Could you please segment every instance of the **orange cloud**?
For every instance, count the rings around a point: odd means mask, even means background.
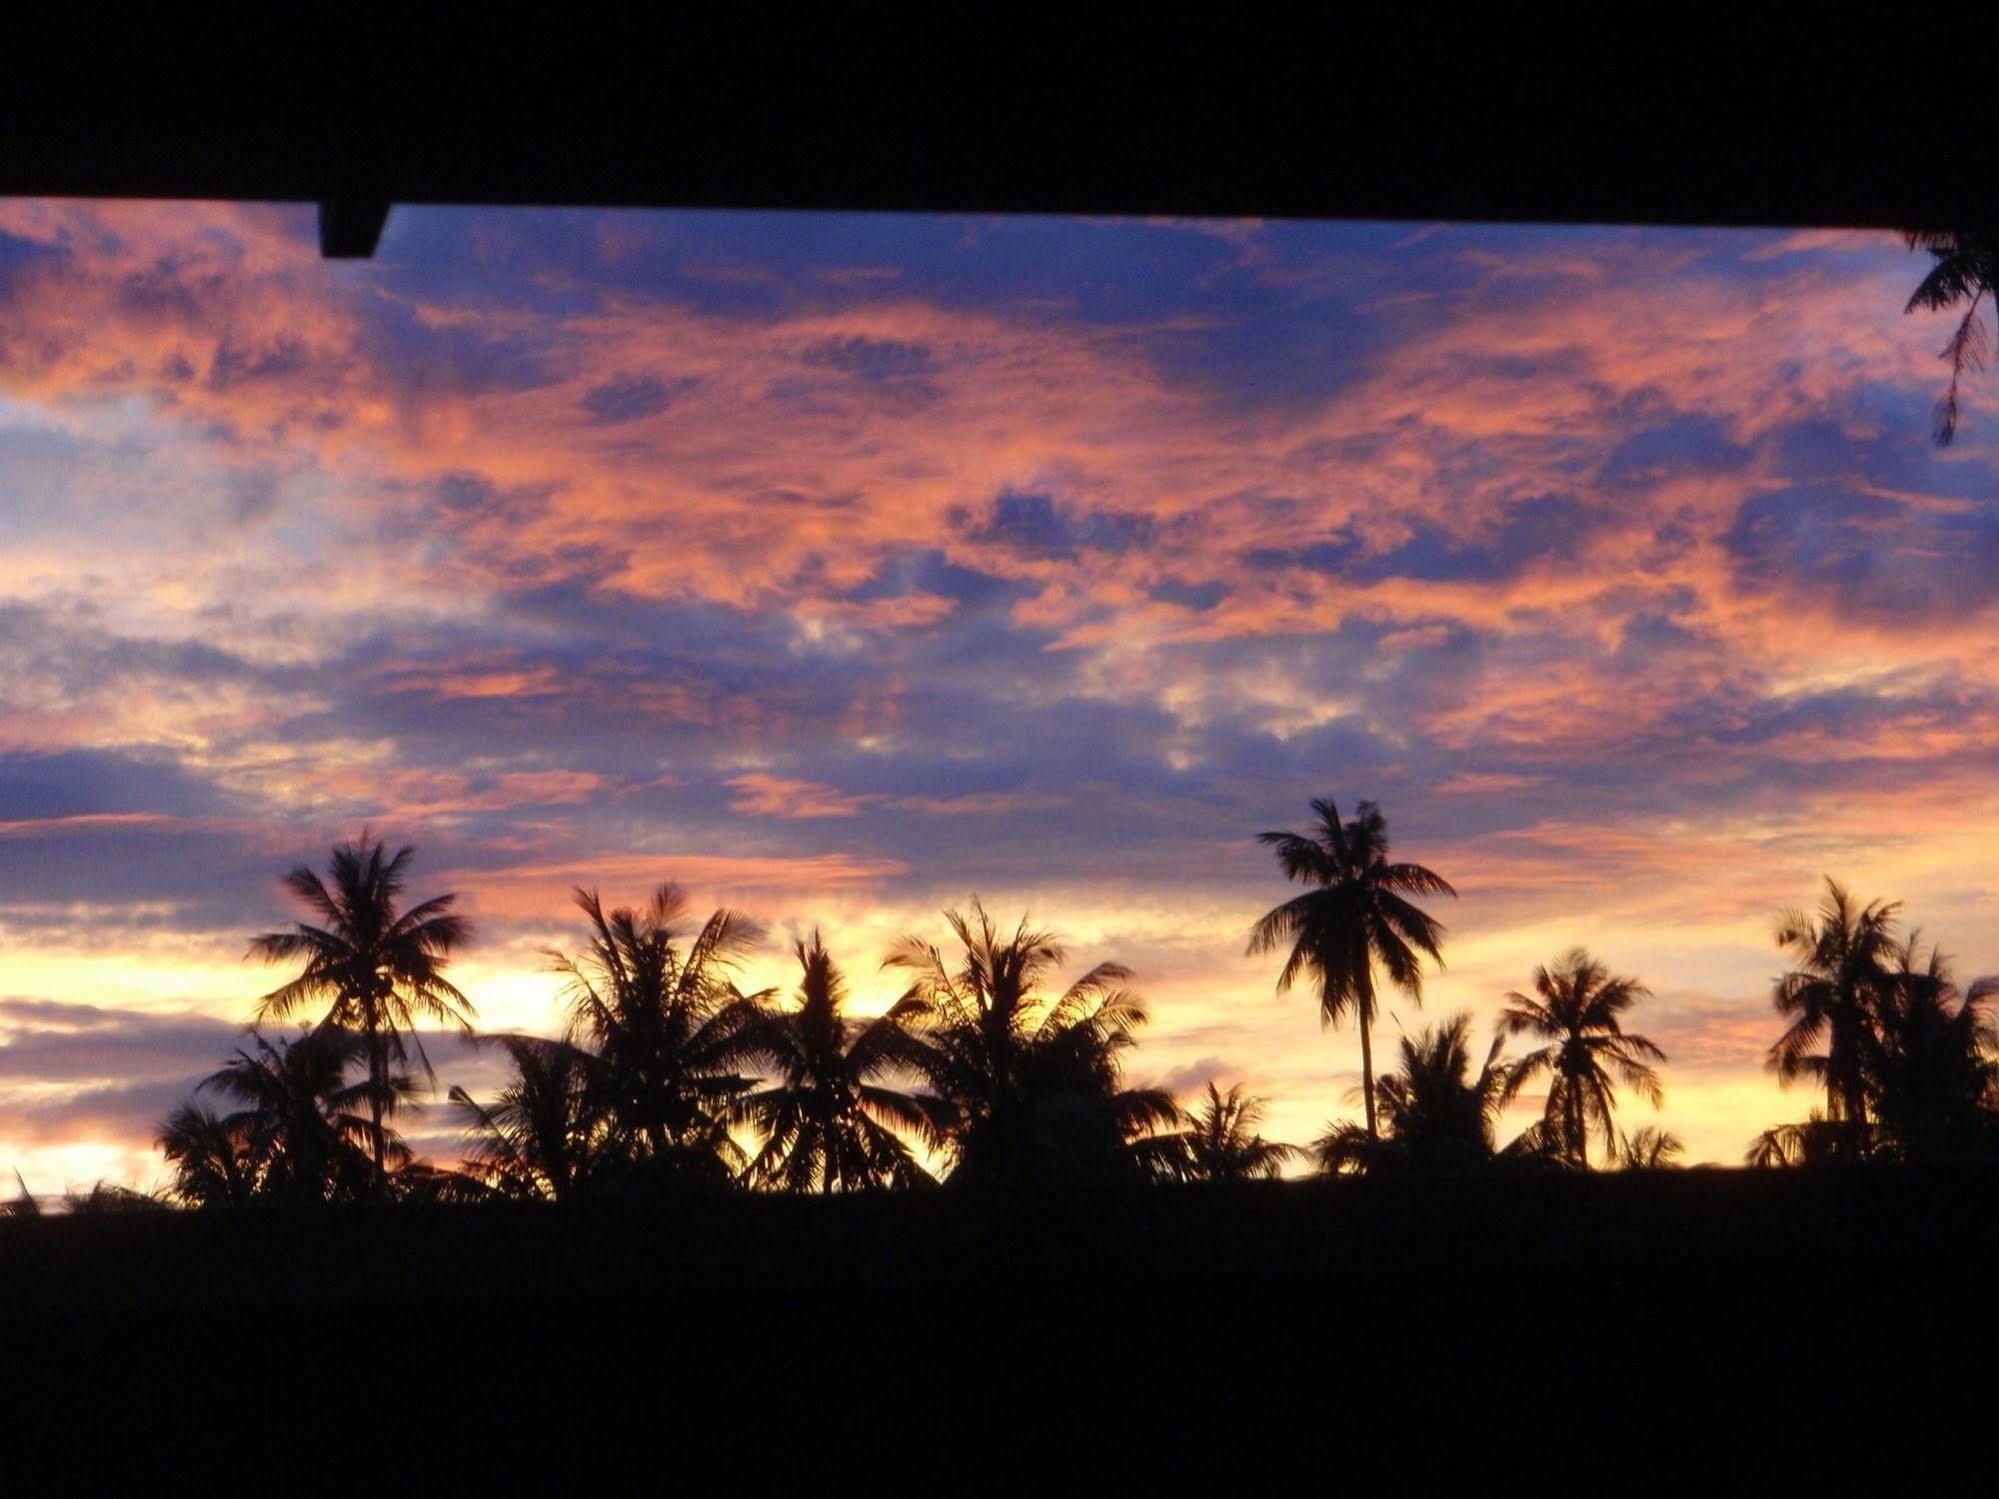
[[[853,817],[867,804],[883,800],[879,795],[848,795],[821,784],[772,776],[760,773],[750,773],[731,778],[725,783],[738,793],[730,804],[731,810],[748,816],[799,819]]]

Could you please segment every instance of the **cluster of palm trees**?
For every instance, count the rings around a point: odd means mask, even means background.
[[[254,939],[252,953],[276,961],[304,959],[300,975],[263,998],[259,1019],[287,1019],[317,996],[325,1013],[295,1038],[254,1040],[166,1120],[161,1139],[179,1201],[201,1206],[267,1199],[355,1200],[392,1197],[557,1199],[705,1183],[810,1192],[922,1186],[947,1173],[955,1180],[1006,1186],[1274,1172],[1292,1153],[1253,1137],[1256,1101],[1216,1095],[1207,1113],[1185,1114],[1164,1091],[1126,1086],[1121,1063],[1146,1015],[1122,965],[1101,963],[1058,994],[1048,988],[1066,953],[1052,934],[1022,924],[1003,930],[975,898],[968,913],[946,912],[952,948],[908,937],[884,963],[909,975],[906,992],[880,1017],[850,1016],[843,974],[817,934],[794,947],[800,974],[793,996],[739,988],[740,963],[763,939],[763,928],[739,911],[719,909],[696,927],[680,890],[663,884],[642,908],[606,908],[596,891],[575,892],[590,933],[581,952],[550,954],[565,979],[567,1026],[559,1038],[505,1033],[478,1038],[506,1053],[512,1075],[494,1100],[449,1091],[469,1134],[462,1164],[448,1171],[414,1160],[393,1124],[418,1087],[410,1059],[429,1070],[414,1028],[420,1017],[471,1027],[473,1009],[441,971],[469,931],[447,896],[400,908],[408,848],[392,855],[368,838],[336,849],[327,881],[302,868],[286,881],[316,920]]]
[[[1619,1085],[1661,1106],[1658,1046],[1624,1027],[1624,1017],[1650,993],[1638,980],[1616,976],[1581,947],[1535,973],[1533,994],[1509,993],[1496,1035],[1476,1075],[1471,1068],[1470,1016],[1460,1015],[1401,1043],[1401,1071],[1374,1080],[1370,1039],[1379,974],[1420,1005],[1423,961],[1440,962],[1441,925],[1409,899],[1426,893],[1455,894],[1444,879],[1421,865],[1391,862],[1385,821],[1378,807],[1363,801],[1346,822],[1331,801],[1318,801],[1309,832],[1264,832],[1286,874],[1308,888],[1267,914],[1252,932],[1251,953],[1289,948],[1278,989],[1307,974],[1316,981],[1325,1023],[1358,1022],[1367,1126],[1334,1125],[1313,1147],[1326,1170],[1464,1169],[1485,1164],[1590,1167],[1592,1141],[1611,1165],[1648,1169],[1672,1164],[1684,1148],[1671,1132],[1648,1126],[1624,1134],[1614,1120]],[[1886,1162],[1999,1161],[1999,978],[1981,979],[1961,992],[1940,949],[1898,928],[1895,902],[1860,903],[1831,879],[1817,912],[1787,911],[1778,919],[1777,944],[1794,965],[1775,982],[1772,1002],[1788,1026],[1769,1051],[1767,1065],[1786,1086],[1805,1079],[1824,1086],[1826,1104],[1804,1121],[1768,1129],[1750,1143],[1745,1163],[1765,1167],[1869,1160]],[[1493,1134],[1504,1106],[1531,1088],[1543,1091],[1543,1116],[1505,1147]],[[1542,1044],[1513,1062],[1500,1059],[1505,1039],[1523,1034]]]
[[[410,848],[392,854],[369,837],[335,848],[326,877],[302,867],[285,877],[307,919],[252,940],[251,955],[300,968],[260,1002],[260,1024],[317,1013],[297,1036],[253,1038],[165,1121],[160,1141],[182,1203],[498,1197],[558,1200],[696,1184],[807,1192],[919,1187],[941,1179],[999,1187],[1269,1177],[1311,1159],[1332,1170],[1461,1169],[1488,1159],[1586,1167],[1593,1138],[1628,1156],[1611,1120],[1619,1081],[1657,1097],[1656,1047],[1621,1028],[1620,1014],[1645,992],[1578,952],[1536,978],[1537,997],[1513,996],[1503,1029],[1545,1041],[1538,1052],[1468,1075],[1468,1016],[1403,1043],[1403,1069],[1376,1081],[1370,1039],[1377,970],[1419,999],[1422,958],[1438,961],[1441,927],[1407,897],[1451,888],[1422,866],[1388,863],[1385,819],[1369,803],[1348,823],[1325,801],[1312,835],[1268,834],[1285,869],[1309,888],[1257,924],[1251,950],[1291,945],[1278,987],[1310,974],[1327,1020],[1360,1020],[1367,1129],[1335,1128],[1311,1150],[1262,1137],[1263,1098],[1212,1084],[1193,1110],[1160,1089],[1128,1085],[1123,1064],[1147,1015],[1122,964],[1102,962],[1058,993],[1052,979],[1067,957],[1055,935],[1022,922],[1006,930],[974,898],[968,912],[945,911],[949,943],[905,937],[882,964],[907,976],[907,988],[883,1015],[851,1016],[843,973],[817,933],[794,944],[799,976],[792,994],[740,988],[741,965],[765,934],[745,913],[723,908],[696,924],[681,890],[663,884],[643,907],[606,907],[596,890],[574,892],[589,933],[581,951],[549,955],[565,982],[562,1035],[485,1034],[510,1064],[506,1085],[484,1102],[455,1086],[448,1096],[467,1133],[461,1163],[447,1170],[416,1160],[394,1125],[432,1075],[417,1033],[423,1021],[471,1030],[475,1011],[444,970],[470,933],[449,895],[403,906]],[[1547,1120],[1502,1151],[1491,1140],[1498,1109],[1538,1080],[1547,1082]]]
[[[1795,963],[1774,988],[1775,1007],[1789,1024],[1768,1053],[1767,1065],[1785,1085],[1805,1081],[1823,1087],[1826,1102],[1805,1121],[1767,1129],[1752,1142],[1745,1160],[1759,1167],[1868,1159],[1916,1163],[1999,1158],[1999,1032],[1992,1011],[1999,998],[1999,977],[1979,980],[1960,992],[1947,959],[1933,943],[1925,951],[1919,930],[1900,931],[1898,902],[1861,901],[1831,879],[1816,911],[1787,911],[1779,922],[1778,942]]]
[[[1250,954],[1289,950],[1276,984],[1281,993],[1307,975],[1316,983],[1324,1024],[1355,1020],[1360,1032],[1365,1126],[1332,1125],[1312,1149],[1322,1168],[1333,1171],[1460,1170],[1496,1163],[1588,1169],[1592,1139],[1618,1164],[1652,1166],[1669,1163],[1682,1147],[1669,1133],[1649,1128],[1626,1138],[1615,1126],[1616,1087],[1622,1082],[1659,1107],[1664,1094],[1652,1063],[1666,1058],[1645,1036],[1624,1030],[1624,1015],[1650,993],[1636,979],[1616,977],[1581,947],[1535,972],[1533,996],[1512,992],[1479,1073],[1471,1073],[1471,1016],[1462,1013],[1401,1043],[1401,1070],[1375,1081],[1371,1041],[1379,973],[1420,1006],[1424,961],[1441,965],[1442,925],[1411,898],[1431,894],[1456,895],[1448,881],[1421,864],[1390,861],[1386,820],[1378,805],[1363,801],[1346,821],[1332,800],[1314,800],[1315,821],[1306,832],[1272,831],[1260,834],[1287,877],[1306,890],[1268,912],[1251,931]],[[1502,1149],[1494,1134],[1502,1109],[1534,1084],[1545,1087],[1543,1118]],[[1499,1058],[1506,1037],[1525,1034],[1544,1044],[1513,1062]]]
[[[450,894],[404,906],[410,848],[393,853],[367,835],[335,848],[325,877],[301,866],[284,880],[307,918],[252,940],[251,955],[298,969],[260,1002],[258,1024],[306,1020],[292,1036],[257,1031],[163,1123],[160,1142],[174,1178],[165,1196],[183,1205],[384,1200],[569,1199],[688,1187],[837,1192],[959,1183],[999,1187],[1274,1178],[1294,1167],[1377,1173],[1668,1167],[1683,1151],[1669,1130],[1619,1127],[1620,1091],[1660,1107],[1662,1050],[1627,1022],[1650,992],[1579,947],[1535,971],[1529,991],[1509,993],[1478,1065],[1469,1013],[1402,1037],[1396,1066],[1377,1078],[1371,1034],[1384,984],[1420,1005],[1425,966],[1442,966],[1443,926],[1416,901],[1455,890],[1425,865],[1393,861],[1381,808],[1361,801],[1350,819],[1323,799],[1307,831],[1260,834],[1299,891],[1253,925],[1248,952],[1284,954],[1276,988],[1316,987],[1323,1023],[1359,1027],[1363,1123],[1335,1122],[1307,1148],[1263,1137],[1264,1098],[1209,1083],[1193,1109],[1123,1075],[1146,1013],[1123,965],[1104,961],[1055,993],[1066,952],[1050,931],[997,924],[980,903],[945,913],[947,944],[907,936],[884,959],[908,984],[884,1014],[851,1015],[843,972],[817,933],[795,943],[796,986],[745,993],[738,978],[765,930],[741,911],[719,909],[697,924],[680,889],[665,883],[641,907],[606,907],[594,889],[574,892],[588,932],[580,951],[548,954],[564,981],[561,1035],[474,1034],[475,1009],[444,972],[471,932]],[[1860,904],[1832,883],[1818,912],[1784,914],[1778,944],[1794,961],[1773,995],[1788,1026],[1768,1056],[1779,1079],[1823,1084],[1824,1109],[1756,1138],[1749,1165],[1999,1157],[1999,979],[1958,992],[1942,954],[1896,929],[1894,904]],[[505,1056],[508,1081],[483,1102],[457,1086],[447,1096],[465,1133],[460,1162],[449,1168],[418,1161],[395,1125],[435,1078],[419,1037],[422,1024],[454,1026]],[[1522,1098],[1540,1101],[1540,1117],[1503,1145],[1496,1135],[1505,1109]],[[145,1198],[97,1194],[70,1204],[77,1211],[130,1207]]]

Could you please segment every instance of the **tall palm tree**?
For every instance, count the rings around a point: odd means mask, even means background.
[[[1826,1091],[1825,1117],[1837,1123],[1842,1156],[1855,1160],[1864,1152],[1867,1127],[1865,1050],[1874,1019],[1890,986],[1897,948],[1893,922],[1899,904],[1877,901],[1859,906],[1846,889],[1831,878],[1815,914],[1791,908],[1780,916],[1775,940],[1796,965],[1777,980],[1772,1002],[1790,1024],[1769,1052],[1766,1064],[1786,1087],[1801,1077],[1822,1081]]]
[[[934,944],[907,936],[882,965],[910,970],[913,981],[899,1002],[908,1023],[928,1045],[927,1080],[955,1108],[953,1181],[1021,1186],[1055,1176],[1089,1179],[1140,1173],[1147,1167],[1135,1144],[1177,1121],[1178,1109],[1165,1090],[1124,1088],[1120,1061],[1147,1017],[1123,964],[1101,962],[1051,1001],[1040,986],[1067,956],[1053,934],[1020,923],[1010,936],[1002,936],[975,896],[969,917],[950,909],[943,914],[964,954],[954,967]]]
[[[1307,884],[1308,890],[1265,914],[1253,929],[1247,949],[1250,956],[1289,947],[1276,989],[1286,993],[1300,974],[1313,974],[1319,987],[1322,1023],[1334,1026],[1351,1015],[1360,1029],[1365,1110],[1369,1139],[1379,1139],[1370,1031],[1376,1010],[1375,968],[1377,963],[1392,982],[1420,1006],[1423,957],[1441,966],[1441,925],[1405,897],[1457,893],[1443,878],[1420,864],[1388,862],[1389,844],[1384,816],[1373,802],[1359,802],[1354,820],[1343,823],[1332,799],[1312,801],[1317,821],[1308,833],[1265,831],[1258,840],[1272,846],[1287,878]]]
[[[1471,1070],[1470,1013],[1459,1013],[1440,1025],[1400,1040],[1400,1068],[1383,1076],[1376,1086],[1384,1133],[1375,1138],[1349,1124],[1330,1128],[1313,1147],[1322,1169],[1449,1171],[1477,1168],[1495,1159],[1495,1127],[1503,1104],[1509,1068],[1498,1060],[1504,1036],[1495,1036],[1475,1077]]]
[[[514,1074],[491,1105],[480,1105],[461,1087],[453,1086],[448,1096],[467,1122],[470,1138],[466,1154],[467,1172],[503,1196],[568,1201],[587,1188],[598,1173],[617,1158],[618,1148],[596,1057],[567,1040],[504,1033],[480,1038],[506,1049]]]
[[[771,990],[745,997],[733,980],[742,959],[762,941],[763,927],[739,910],[718,909],[688,938],[686,894],[671,882],[660,884],[645,907],[605,910],[595,889],[576,889],[574,899],[591,924],[588,945],[578,956],[550,953],[555,970],[567,976],[566,995],[572,1032],[590,1041],[600,1061],[599,1076],[615,1124],[652,1170],[712,1176],[741,1168],[743,1155],[726,1128],[730,1104],[754,1084],[742,1070],[755,1059],[749,1035]]]
[[[1988,337],[1980,313],[1981,306],[1999,287],[1999,238],[1988,232],[1957,230],[1920,230],[1904,234],[1909,248],[1929,251],[1934,262],[1906,304],[1905,314],[1921,309],[1935,311],[1965,309],[1941,356],[1951,363],[1951,378],[1947,392],[1936,408],[1933,438],[1940,447],[1953,442],[1960,419],[1960,383],[1965,370],[1983,365]]]
[[[1984,980],[1962,995],[1951,978],[1948,961],[1933,944],[1925,958],[1918,933],[1912,931],[1895,955],[1893,968],[1878,997],[1872,1024],[1862,1039],[1862,1069],[1883,1152],[1904,1161],[1974,1158],[1991,1154],[1999,1143],[1999,1031],[1992,1012],[1999,999],[1999,983]]]
[[[1503,1094],[1509,1101],[1531,1082],[1546,1079],[1548,1088],[1544,1120],[1561,1154],[1573,1165],[1587,1169],[1589,1137],[1596,1135],[1613,1151],[1617,1141],[1614,1118],[1616,1088],[1620,1082],[1646,1098],[1655,1108],[1663,1105],[1663,1089],[1651,1062],[1666,1060],[1663,1052],[1646,1037],[1623,1030],[1623,1014],[1651,993],[1635,979],[1612,976],[1603,964],[1578,947],[1550,966],[1537,967],[1534,976],[1535,995],[1510,992],[1500,1020],[1504,1035],[1528,1034],[1549,1043],[1519,1059],[1509,1070]]]
[[[1264,1115],[1268,1100],[1244,1093],[1243,1085],[1235,1084],[1224,1096],[1210,1080],[1199,1110],[1186,1112],[1182,1129],[1174,1135],[1155,1137],[1162,1171],[1179,1179],[1204,1182],[1279,1178],[1285,1165],[1307,1155],[1299,1146],[1267,1140],[1256,1130]]]
[[[451,910],[456,896],[447,893],[402,910],[400,902],[413,849],[405,846],[391,856],[364,831],[357,842],[335,845],[326,882],[306,865],[294,868],[283,883],[317,920],[253,938],[249,955],[274,963],[305,960],[299,975],[261,998],[258,1020],[289,1019],[307,1004],[326,1004],[321,1022],[357,1032],[364,1038],[369,1077],[370,1145],[378,1193],[387,1188],[386,1138],[382,1117],[397,1095],[390,1082],[392,1066],[406,1062],[410,1040],[427,1075],[430,1065],[415,1031],[421,1020],[457,1025],[468,1032],[475,1011],[464,995],[443,976],[448,956],[470,938],[469,922]]]
[[[846,981],[815,930],[809,945],[802,940],[794,944],[802,975],[795,1010],[767,1010],[745,1038],[748,1049],[777,1075],[769,1085],[743,1098],[740,1111],[765,1137],[746,1174],[754,1184],[796,1191],[848,1191],[886,1186],[911,1187],[932,1180],[910,1150],[909,1138],[932,1150],[944,1146],[952,1113],[942,1098],[892,1087],[892,1080],[922,1077],[934,1061],[925,1045],[904,1027],[918,1007],[906,997],[878,1018],[861,1023],[845,1016]]]

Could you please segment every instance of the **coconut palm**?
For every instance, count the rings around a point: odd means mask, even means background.
[[[1278,1178],[1286,1165],[1308,1153],[1296,1145],[1267,1140],[1255,1130],[1264,1115],[1268,1100],[1244,1092],[1243,1084],[1235,1084],[1224,1096],[1211,1080],[1205,1087],[1205,1096],[1198,1110],[1184,1113],[1180,1131],[1142,1142],[1141,1149],[1156,1157],[1161,1173],[1182,1180],[1210,1182]]]
[[[293,869],[283,882],[321,924],[304,923],[253,938],[249,954],[272,963],[305,960],[299,975],[261,998],[258,1020],[289,1019],[307,1005],[326,1005],[320,1022],[360,1033],[369,1074],[370,1148],[378,1194],[387,1188],[387,1138],[382,1118],[399,1093],[390,1080],[394,1067],[406,1062],[411,1041],[426,1075],[431,1071],[415,1028],[423,1021],[457,1025],[468,1032],[475,1011],[464,995],[443,976],[447,958],[471,935],[468,921],[451,910],[456,897],[447,893],[402,910],[400,902],[413,849],[405,846],[391,856],[364,831],[358,841],[334,847],[326,881],[305,865]]]
[[[1865,1151],[1867,1130],[1865,1051],[1875,1017],[1894,981],[1892,975],[1898,949],[1893,927],[1898,904],[1877,901],[1859,906],[1847,890],[1831,878],[1815,914],[1793,909],[1780,915],[1776,937],[1779,946],[1797,965],[1775,983],[1772,1002],[1790,1024],[1769,1052],[1766,1064],[1786,1087],[1801,1077],[1823,1082],[1826,1092],[1825,1116],[1839,1126],[1841,1155],[1855,1160]]]
[[[1504,1036],[1495,1036],[1475,1077],[1470,1071],[1470,1013],[1463,1012],[1400,1043],[1400,1069],[1381,1079],[1378,1098],[1391,1134],[1401,1152],[1417,1165],[1444,1168],[1477,1165],[1491,1159],[1495,1152],[1494,1135],[1509,1069],[1499,1061]]]
[[[893,1080],[921,1078],[932,1062],[927,1047],[904,1027],[917,1007],[906,998],[872,1021],[860,1022],[845,1015],[846,981],[815,930],[810,943],[797,941],[794,948],[802,972],[795,1009],[768,1009],[745,1036],[749,1052],[777,1075],[768,1085],[742,1098],[739,1115],[759,1129],[764,1141],[746,1169],[753,1185],[799,1191],[848,1191],[886,1186],[908,1187],[932,1181],[911,1150],[910,1140],[929,1150],[943,1147],[952,1113],[942,1098],[892,1087]]]
[[[267,1163],[251,1131],[233,1127],[204,1104],[190,1100],[176,1107],[162,1124],[158,1143],[174,1175],[170,1190],[174,1198],[190,1206],[205,1208],[243,1205],[258,1195]]]
[[[1322,1023],[1332,1026],[1352,1017],[1360,1029],[1363,1091],[1368,1137],[1379,1138],[1370,1030],[1376,1013],[1376,965],[1418,1005],[1421,1001],[1422,959],[1441,964],[1442,925],[1405,897],[1429,894],[1456,895],[1448,882],[1420,864],[1390,862],[1385,818],[1374,802],[1359,802],[1354,820],[1345,823],[1330,799],[1311,803],[1318,822],[1306,834],[1277,831],[1261,833],[1258,840],[1273,846],[1286,877],[1310,888],[1264,915],[1253,928],[1247,949],[1250,955],[1289,948],[1277,982],[1278,993],[1287,992],[1298,977],[1309,973],[1318,983]]]
[[[1393,1169],[1394,1154],[1389,1140],[1369,1136],[1365,1127],[1348,1121],[1328,1121],[1324,1131],[1310,1144],[1309,1153],[1321,1172],[1328,1174],[1359,1174]]]
[[[1377,1138],[1350,1124],[1333,1126],[1315,1143],[1314,1153],[1324,1170],[1471,1170],[1495,1159],[1495,1128],[1505,1095],[1508,1067],[1498,1060],[1504,1038],[1496,1035],[1475,1077],[1471,1072],[1470,1013],[1461,1013],[1400,1042],[1400,1068],[1383,1076],[1376,1085],[1382,1132]]]
[[[1632,1088],[1657,1108],[1663,1104],[1663,1089],[1651,1062],[1666,1060],[1663,1052],[1646,1037],[1623,1030],[1624,1013],[1651,994],[1637,979],[1612,976],[1603,964],[1578,947],[1550,966],[1535,969],[1533,996],[1510,991],[1500,1024],[1504,1035],[1527,1034],[1549,1043],[1517,1060],[1509,1069],[1503,1092],[1508,1102],[1530,1084],[1545,1079],[1548,1089],[1543,1119],[1556,1149],[1570,1164],[1587,1169],[1589,1140],[1593,1134],[1613,1151],[1617,1141],[1614,1119],[1617,1084]]]
[[[1053,1000],[1040,987],[1065,960],[1064,948],[1050,932],[1028,928],[1024,918],[1010,936],[1002,936],[975,896],[969,917],[951,909],[943,913],[964,955],[954,966],[933,943],[907,936],[882,965],[910,970],[912,983],[899,1002],[907,1023],[927,1045],[926,1080],[955,1110],[951,1141],[954,1182],[1020,1186],[1062,1177],[1088,1179],[1140,1174],[1149,1168],[1136,1144],[1178,1122],[1178,1110],[1165,1090],[1124,1088],[1120,1061],[1147,1017],[1123,964],[1099,963]]]
[[[1933,944],[1926,956],[1920,951],[1920,934],[1912,931],[1895,955],[1888,982],[1879,990],[1871,1025],[1862,1038],[1862,1069],[1876,1126],[1876,1145],[1886,1156],[1907,1161],[1973,1158],[1990,1154],[1999,1143],[1999,1033],[1992,1011],[1999,998],[1999,983],[1984,980],[1962,996],[1951,978],[1948,961]]]
[[[504,1197],[567,1201],[583,1192],[602,1171],[619,1160],[620,1150],[595,1056],[566,1040],[516,1034],[482,1036],[481,1041],[503,1047],[512,1063],[513,1075],[490,1106],[477,1103],[463,1087],[453,1086],[448,1096],[468,1125],[464,1174]],[[463,1184],[440,1182],[447,1196]]]
[[[1774,1126],[1760,1133],[1751,1141],[1744,1158],[1746,1166],[1766,1169],[1824,1165],[1837,1158],[1843,1129],[1839,1122],[1826,1119],[1818,1110],[1813,1110],[1806,1122]]]
[[[755,1059],[748,1035],[771,991],[745,997],[733,980],[740,961],[762,941],[762,926],[738,910],[718,909],[689,937],[686,896],[671,882],[661,884],[644,907],[605,910],[595,889],[576,889],[574,899],[591,924],[588,946],[577,956],[551,952],[554,969],[568,977],[565,991],[572,1034],[588,1040],[598,1059],[596,1075],[616,1131],[650,1172],[718,1177],[739,1171],[745,1159],[726,1128],[731,1103],[754,1085],[742,1069]]]
[[[1614,1159],[1623,1170],[1657,1170],[1671,1168],[1684,1153],[1684,1144],[1674,1132],[1655,1126],[1647,1125],[1621,1136],[1614,1152]]]
[[[1980,312],[1981,306],[1999,285],[1999,239],[1988,232],[1956,230],[1909,231],[1904,237],[1910,248],[1927,250],[1935,261],[1905,306],[1905,314],[1918,310],[1953,311],[1962,305],[1962,316],[1940,355],[1951,365],[1950,386],[1935,410],[1934,439],[1940,447],[1953,442],[1960,420],[1960,384],[1965,371],[1983,366],[1988,337]]]
[[[382,1164],[405,1166],[411,1154],[398,1136],[379,1122],[415,1089],[408,1075],[392,1074],[383,1081],[386,1102],[371,1077],[349,1084],[348,1073],[367,1054],[368,1038],[330,1025],[322,1025],[291,1040],[273,1043],[253,1033],[251,1049],[238,1049],[231,1060],[197,1086],[197,1093],[212,1090],[240,1106],[220,1121],[226,1131],[243,1139],[250,1155],[261,1163],[260,1192],[295,1202],[357,1198],[383,1190]]]

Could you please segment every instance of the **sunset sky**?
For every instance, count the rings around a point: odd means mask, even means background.
[[[1446,959],[1421,1010],[1389,1000],[1376,1039],[1470,1008],[1484,1035],[1504,993],[1577,942],[1656,991],[1632,1020],[1667,1051],[1665,1109],[1628,1102],[1625,1124],[1663,1123],[1701,1160],[1738,1161],[1750,1135],[1812,1106],[1765,1077],[1776,911],[1815,900],[1823,873],[1901,900],[1967,978],[1999,969],[1999,660],[1991,649],[1999,544],[1993,387],[1974,378],[1958,446],[1928,443],[1947,321],[1900,311],[1925,265],[1890,234],[397,208],[373,262],[322,262],[309,208],[0,201],[0,1165],[38,1190],[163,1181],[154,1125],[233,1045],[274,973],[243,961],[248,938],[289,915],[275,877],[364,827],[418,847],[413,893],[459,890],[480,932],[455,972],[489,1027],[553,1030],[559,1016],[540,950],[576,941],[571,884],[634,902],[664,878],[767,919],[773,939],[744,982],[790,984],[789,935],[821,925],[865,1009],[898,992],[880,957],[971,894],[1064,933],[1076,971],[1107,957],[1130,964],[1153,1012],[1132,1074],[1191,1094],[1210,1077],[1270,1095],[1269,1133],[1300,1142],[1358,1110],[1355,1033],[1322,1030],[1310,994],[1274,995],[1275,961],[1242,956],[1249,923],[1287,892],[1256,831],[1305,824],[1311,796],[1381,802],[1398,852],[1451,878]],[[456,1138],[441,1098],[410,1131],[440,1157]],[[445,1048],[443,1080],[490,1086],[493,1064]]]

